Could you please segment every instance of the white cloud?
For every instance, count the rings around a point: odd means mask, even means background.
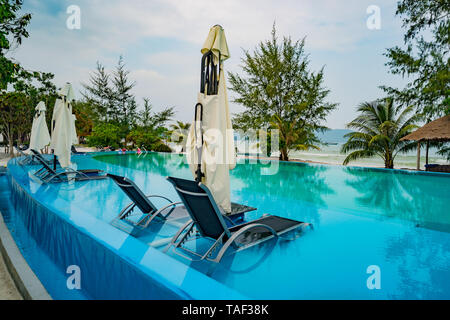
[[[156,110],[169,106],[176,106],[178,112],[177,117],[184,120],[190,120],[198,89],[200,56],[199,50],[211,26],[217,23],[224,27],[231,52],[231,59],[226,62],[226,70],[238,71],[243,48],[252,49],[259,41],[269,38],[274,20],[279,35],[290,35],[294,40],[307,36],[306,50],[314,53],[311,58],[315,67],[327,64],[327,69],[334,73],[326,74],[327,84],[332,91],[334,100],[341,103],[340,110],[330,118],[330,127],[342,127],[351,115],[341,116],[352,111],[356,102],[373,96],[385,77],[383,69],[378,67],[377,74],[363,75],[359,71],[365,69],[373,54],[378,64],[384,48],[394,44],[379,38],[390,39],[399,32],[399,25],[393,18],[395,3],[390,0],[378,0],[377,4],[382,8],[382,30],[375,33],[366,29],[366,8],[373,2],[366,0],[349,0],[345,1],[323,0],[244,1],[234,0],[221,1],[211,0],[156,0],[62,1],[65,5],[78,4],[81,9],[81,30],[67,30],[65,20],[67,16],[64,5],[57,3],[64,9],[50,14],[43,2],[31,0],[28,4],[34,11],[30,32],[31,36],[15,54],[18,60],[31,69],[53,72],[59,85],[71,81],[76,89],[81,89],[80,82],[86,82],[97,61],[101,61],[109,70],[115,66],[119,55],[123,54],[128,67],[132,70],[131,77],[138,83],[134,90],[139,100],[143,97],[150,97]],[[362,41],[373,50],[365,50],[363,59],[358,59]],[[355,83],[364,81],[365,89],[356,93],[353,89]],[[240,111],[240,107],[232,104],[232,112]]]

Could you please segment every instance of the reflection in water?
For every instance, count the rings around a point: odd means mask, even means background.
[[[279,245],[282,240],[273,238],[255,246],[245,249],[245,256],[243,259],[242,255],[243,251],[234,252],[234,249],[230,248],[219,263],[217,263],[205,260],[201,261],[188,261],[189,266],[223,283],[229,283],[233,281],[233,276],[239,274],[246,274],[258,268],[270,255],[274,251],[275,246]],[[252,257],[252,259],[248,259],[248,255]]]
[[[315,224],[319,224],[319,217],[317,213],[317,207],[326,207],[327,205],[323,198],[326,195],[335,193],[328,185],[325,178],[328,170],[327,166],[311,166],[293,165],[286,163],[280,163],[278,172],[274,175],[260,175],[261,168],[266,166],[259,164],[239,164],[232,172],[232,179],[231,183],[234,193],[249,205],[254,205],[258,204],[269,213],[297,219]]]
[[[429,233],[408,232],[399,237],[391,237],[388,241],[389,244],[386,249],[386,256],[395,262],[400,276],[400,283],[397,292],[391,297],[397,299],[440,299],[450,287],[450,279],[448,262],[450,259],[450,254],[448,250],[450,247],[450,241],[448,237],[442,237],[437,241],[431,237]],[[411,254],[411,248],[418,248],[415,254]],[[435,268],[426,268],[431,265]]]
[[[450,193],[450,180],[446,177],[434,177],[431,179],[423,175],[413,174],[403,174],[384,172],[380,172],[348,167],[344,170],[350,175],[346,180],[346,184],[352,187],[360,194],[356,199],[359,204],[366,207],[372,207],[376,213],[385,216],[398,218],[415,222],[418,226],[425,227],[442,231],[450,232],[450,215],[448,214],[448,196]]]
[[[98,156],[94,158],[107,164],[106,171],[110,172],[116,171],[117,166],[141,171],[154,173],[164,177],[172,175],[182,170],[188,170],[189,168],[183,155],[173,154],[152,153],[147,156],[149,157],[140,157],[134,154],[113,156]]]

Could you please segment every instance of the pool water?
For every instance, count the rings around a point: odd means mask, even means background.
[[[225,257],[219,265],[206,262],[191,262],[169,253],[172,257],[249,298],[264,299],[450,299],[450,211],[448,207],[450,191],[450,174],[416,174],[399,171],[294,163],[272,162],[267,163],[239,163],[231,173],[232,201],[259,208],[256,212],[249,213],[245,219],[250,220],[267,213],[311,223],[315,227],[292,242],[280,238]],[[166,175],[191,179],[191,175],[183,155],[151,153],[143,155],[116,155],[82,156],[72,158],[79,168],[97,168],[130,178],[147,194],[160,194],[175,200],[179,200],[171,184],[165,180]],[[70,204],[70,208],[60,208],[70,213],[72,221],[83,220],[71,208],[84,208],[86,213],[108,224],[129,201],[120,189],[109,180],[42,186],[30,180],[30,189],[53,195],[46,200],[50,206],[56,206],[58,199],[64,199]],[[173,225],[166,225],[152,229],[137,238],[147,245],[170,238],[178,228]],[[369,289],[367,283],[369,276],[368,267],[379,266],[381,289]]]

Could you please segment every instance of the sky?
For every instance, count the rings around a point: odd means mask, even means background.
[[[24,0],[23,11],[34,14],[29,27],[30,38],[24,40],[22,45],[12,52],[12,56],[26,68],[54,73],[57,87],[67,82],[72,83],[77,93],[77,98],[81,98],[82,83],[87,83],[99,60],[108,70],[113,70],[122,54],[131,77],[136,83],[134,92],[140,104],[143,97],[150,97],[155,112],[167,107],[175,107],[175,120],[191,121],[200,81],[200,49],[211,27],[218,23],[224,28],[231,56],[225,63],[225,70],[242,73],[241,64],[244,50],[252,51],[259,42],[268,39],[274,22],[279,36],[290,36],[294,41],[306,37],[305,49],[311,61],[311,70],[316,71],[323,67],[325,71],[325,86],[331,90],[327,101],[340,104],[327,118],[324,125],[334,129],[342,128],[356,116],[355,109],[359,103],[383,97],[383,92],[378,88],[381,84],[403,87],[405,80],[389,73],[385,64],[387,60],[383,55],[387,48],[402,44],[403,35],[400,18],[395,16],[396,0],[246,0],[132,0]],[[80,10],[80,29],[66,27],[72,12],[67,13],[67,9],[75,4]],[[370,6],[377,6],[380,10],[380,29],[368,28],[367,21],[371,22],[374,14]],[[232,113],[243,112],[243,107],[231,102],[230,107]],[[229,91],[229,97],[233,99],[233,92]]]

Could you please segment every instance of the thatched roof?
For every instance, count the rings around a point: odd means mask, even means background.
[[[421,141],[425,140],[444,141],[450,141],[450,115],[448,115],[433,121],[427,124],[408,135],[402,138],[401,140],[406,140]]]

